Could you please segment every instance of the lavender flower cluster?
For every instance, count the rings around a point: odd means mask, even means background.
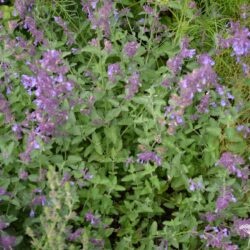
[[[180,53],[175,56],[176,57],[171,58],[167,61],[167,65],[168,67],[171,71],[173,75],[174,76],[175,76],[181,71],[183,63],[184,63],[184,59],[188,58],[192,58],[195,54],[196,53],[195,49],[188,49],[189,43],[188,39],[186,38],[184,38],[181,43],[181,49]]]
[[[199,190],[203,189],[203,185],[201,181],[195,181],[192,179],[190,179],[188,180],[189,184],[189,190],[192,191]]]
[[[30,123],[36,123],[38,126],[29,133],[27,150],[20,155],[21,159],[26,162],[29,162],[31,153],[33,149],[39,149],[40,147],[36,139],[37,136],[43,141],[47,142],[51,135],[55,135],[58,126],[64,123],[68,118],[67,111],[61,108],[64,99],[72,95],[72,90],[74,86],[73,82],[68,80],[65,75],[68,71],[67,66],[62,65],[63,63],[60,52],[55,50],[51,50],[43,53],[43,58],[33,65],[29,64],[30,67],[34,74],[34,76],[22,75],[22,83],[29,94],[35,96],[34,102],[36,105],[36,110],[28,114],[26,120],[21,124],[21,128],[28,128]]]
[[[208,54],[203,54],[198,56],[198,61],[200,65],[200,68],[195,69],[190,73],[186,74],[179,82],[179,94],[172,94],[169,101],[170,105],[165,108],[165,116],[169,119],[168,128],[168,133],[172,136],[175,132],[177,126],[184,123],[183,117],[185,109],[192,104],[194,97],[196,93],[200,93],[211,86],[218,87],[217,79],[217,75],[213,69],[214,62]],[[178,73],[181,69],[182,61],[184,57],[193,57],[194,52],[187,49],[187,43],[185,40],[181,53],[168,63],[168,65],[171,69],[174,75]],[[208,92],[202,99],[200,104],[198,107],[199,112],[205,111],[208,109],[209,99],[210,97]]]
[[[66,36],[68,40],[67,43],[67,45],[71,45],[75,43],[74,34],[74,33],[69,31],[66,21],[65,23],[61,17],[54,17],[55,22],[63,29],[64,33]]]
[[[225,250],[235,250],[239,249],[239,247],[228,240],[229,236],[234,234],[235,233],[241,237],[241,238],[245,238],[249,237],[250,233],[250,219],[243,219],[235,218],[233,222],[233,224],[230,231],[226,228],[221,227],[217,227],[209,225],[206,226],[203,234],[200,235],[200,238],[206,240],[206,246],[208,247],[210,246],[214,248],[216,247],[217,248]]]
[[[14,7],[15,5],[15,11],[16,9],[21,19],[24,19],[26,16],[27,12],[30,12],[32,8],[32,7],[34,4],[34,0],[15,0]]]
[[[86,221],[90,222],[91,224],[92,225],[97,226],[100,222],[100,218],[99,218],[94,215],[89,211],[85,214],[85,217]]]
[[[129,43],[125,44],[124,49],[125,54],[129,57],[133,57],[136,53],[140,45],[137,42],[133,41],[131,42],[127,42]]]
[[[9,235],[6,233],[2,234],[1,233],[0,240],[0,246],[4,249],[12,249],[16,244],[16,237],[14,236]],[[4,232],[5,229],[9,227],[9,223],[5,222],[4,220],[0,219],[0,232]]]
[[[235,202],[237,201],[233,194],[232,195],[232,191],[230,187],[227,187],[223,189],[221,194],[216,201],[216,210],[215,212],[217,213],[227,208],[230,202]]]
[[[35,40],[34,44],[37,45],[39,43],[43,43],[45,47],[46,45],[47,47],[48,42],[45,38],[44,35],[43,31],[42,31],[38,29],[37,28],[35,20],[30,16],[26,16],[24,22],[24,28],[28,30],[32,35],[35,39]]]
[[[119,63],[115,63],[113,64],[109,64],[108,67],[108,77],[110,82],[115,83],[118,75],[121,74],[121,70],[120,65]]]
[[[5,116],[5,122],[8,123],[12,122],[14,118],[13,117],[11,113],[11,112],[8,102],[2,94],[0,92],[0,113],[3,113]]]
[[[237,125],[237,131],[242,133],[244,138],[248,138],[246,137],[250,136],[250,128],[247,126],[243,125],[239,125],[238,127]]]
[[[200,238],[206,240],[207,244],[206,243],[206,247],[210,247],[217,248],[225,250],[235,250],[239,249],[238,246],[233,244],[229,241],[227,239],[229,236],[229,230],[226,228],[213,227],[209,225],[208,224],[205,228],[204,233],[200,235]]]
[[[243,238],[249,237],[250,235],[250,218],[246,219],[235,219],[234,222],[234,228],[235,232]]]
[[[231,20],[230,25],[229,32],[230,36],[229,38],[225,38],[219,37],[218,42],[219,47],[222,48],[232,48],[233,50],[232,56],[235,56],[238,63],[241,63],[243,67],[243,71],[247,74],[249,73],[249,66],[241,61],[241,57],[244,57],[249,55],[250,51],[250,33],[249,29],[245,27],[241,27],[239,22],[232,22]]]
[[[126,86],[127,91],[127,95],[125,96],[125,100],[126,99],[130,100],[139,90],[139,86],[141,85],[140,80],[140,74],[137,72],[135,72],[129,77],[127,87]]]
[[[142,164],[149,163],[151,161],[156,163],[158,165],[156,166],[161,166],[162,162],[161,158],[153,152],[151,151],[146,151],[148,152],[144,152],[137,155],[137,162]]]
[[[84,228],[78,228],[77,230],[69,235],[68,238],[69,241],[74,241],[78,239],[82,234],[84,230],[82,229]]]
[[[107,1],[103,1],[103,5],[99,8],[98,5],[99,0],[93,0],[95,1],[88,0],[86,1],[82,0],[81,2],[83,7],[83,11],[87,14],[88,18],[92,25],[92,29],[100,29],[104,34],[107,38],[110,34],[110,22],[109,17],[111,12],[112,14],[113,5],[112,1],[108,0]]]
[[[0,237],[0,246],[7,250],[13,249],[13,248],[16,244],[16,237],[8,235],[3,235],[1,236]]]
[[[224,152],[219,160],[215,165],[221,165],[227,169],[230,174],[236,174],[237,177],[242,179],[247,180],[248,178],[249,172],[247,166],[246,168],[241,170],[242,169],[237,168],[237,165],[241,165],[245,164],[245,163],[244,159],[240,156],[233,154],[230,152]]]

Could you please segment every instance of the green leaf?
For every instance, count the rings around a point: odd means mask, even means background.
[[[157,188],[159,191],[160,189],[160,184],[159,180],[157,176],[154,176],[150,177],[150,180],[153,186]]]
[[[135,174],[131,174],[129,175],[128,175],[122,178],[123,183],[124,182],[135,181],[136,177],[136,175]]]
[[[208,127],[207,129],[206,127],[206,132],[211,135],[213,135],[219,137],[221,134],[221,129],[218,127]]]
[[[114,118],[118,117],[121,112],[121,108],[119,107],[120,108],[116,108],[109,111],[106,116],[105,119],[106,122],[112,121]]]
[[[150,229],[150,235],[153,236],[157,235],[157,223],[158,222],[154,221],[151,226]]]
[[[125,188],[124,187],[120,185],[117,185],[113,188],[117,191],[124,191],[127,189]]]
[[[116,145],[118,137],[119,132],[117,127],[113,126],[111,127],[106,127],[104,130],[106,137],[115,145]]]
[[[236,132],[235,128],[229,128],[231,127],[225,129],[226,138],[230,141],[233,142],[241,142],[242,140],[242,139],[238,133]]]
[[[92,144],[91,144],[85,149],[84,153],[84,157],[86,157],[92,152],[94,148]]]
[[[94,145],[94,147],[97,153],[101,155],[103,155],[103,151],[100,137],[97,133],[93,133],[92,136],[92,141]]]
[[[70,155],[67,160],[67,163],[70,164],[74,164],[82,161],[82,158],[80,156],[76,155]]]

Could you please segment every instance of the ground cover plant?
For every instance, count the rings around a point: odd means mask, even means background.
[[[195,1],[159,0],[116,0],[25,0],[6,1],[0,2],[0,229],[0,249],[40,249],[44,250],[69,249],[145,249],[150,250],[185,249],[189,250],[206,249],[242,250],[250,249],[250,191],[249,187],[250,141],[250,88],[249,57],[250,45],[249,16],[250,6],[246,0],[199,0]]]

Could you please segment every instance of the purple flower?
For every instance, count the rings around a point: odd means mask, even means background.
[[[86,180],[94,179],[93,178],[94,176],[88,173],[90,171],[86,168],[79,171],[83,174],[83,178]]]
[[[68,28],[67,23],[63,21],[64,20],[60,17],[54,17],[55,22],[60,26],[61,26],[68,40],[67,43],[67,45],[72,45],[75,41],[74,37],[74,33],[69,31]]]
[[[221,100],[221,106],[224,107],[228,104],[227,103],[225,100]]]
[[[23,19],[25,18],[27,12],[30,12],[32,7],[34,3],[34,0],[24,0],[26,1],[20,0],[15,0],[15,5],[14,3],[15,8],[18,12],[20,17]]]
[[[29,175],[27,171],[22,170],[19,174],[19,178],[22,180],[27,180],[28,176]]]
[[[26,75],[22,75],[22,77],[21,81],[25,89],[29,89],[35,87],[36,83],[36,79],[35,77]]]
[[[234,222],[234,229],[238,235],[240,235],[242,238],[249,237],[250,233],[250,219],[235,219]]]
[[[190,7],[188,8],[195,9],[196,7],[196,2],[194,1],[190,1],[188,5]]]
[[[96,246],[101,247],[103,248],[104,246],[104,242],[105,244],[104,240],[92,238],[91,237],[90,242]]]
[[[43,58],[39,61],[41,65],[42,68],[47,71],[59,74],[59,76],[63,77],[62,76],[61,74],[64,74],[68,72],[68,68],[65,66],[59,66],[64,63],[63,62],[61,58],[61,52],[54,50],[49,50],[43,53]],[[47,77],[47,75],[43,74],[45,75],[41,75],[41,77]],[[58,80],[59,81],[60,81],[59,77]],[[41,71],[40,73],[42,73]],[[63,80],[62,78],[61,80]]]
[[[68,240],[70,241],[74,241],[78,239],[82,234],[83,233],[83,229],[81,228],[78,229],[74,232],[69,235]]]
[[[195,182],[191,179],[189,179],[189,190],[192,191],[199,190],[203,188],[203,186],[201,182],[199,181],[200,182]]]
[[[227,48],[232,47],[234,52],[232,55],[237,57],[238,62],[239,61],[241,56],[246,56],[249,54],[250,48],[250,41],[249,39],[250,33],[248,28],[241,28],[239,22],[231,22],[230,24],[230,28],[229,32],[231,33],[231,37],[227,38],[228,39],[219,38],[219,46],[222,48]]]
[[[126,167],[128,167],[129,164],[134,163],[134,161],[132,157],[128,157],[128,158],[125,163],[126,163]]]
[[[246,126],[242,125],[238,125],[240,126],[236,126],[238,127],[236,128],[238,132],[242,132],[245,139],[246,138],[250,135],[250,128]]]
[[[129,100],[130,99],[138,92],[140,84],[140,74],[138,72],[134,72],[129,78],[129,80],[128,78],[129,84],[127,85],[127,89],[128,93],[125,98]]]
[[[195,55],[196,51],[195,49],[191,49],[183,48],[181,52],[181,56],[184,58],[191,58]]]
[[[148,5],[144,5],[143,8],[146,13],[150,15],[154,14],[154,10]]]
[[[220,96],[224,95],[224,90],[222,86],[218,85],[217,87],[216,85],[216,89],[218,93]]]
[[[203,113],[208,113],[209,102],[210,100],[210,96],[209,92],[207,93],[205,93],[207,94],[203,96],[200,102],[200,103],[197,108],[198,112]]]
[[[47,45],[47,40],[45,40],[44,35],[45,34],[41,31],[37,29],[35,20],[30,16],[26,16],[25,19],[24,24],[24,28],[28,30],[32,35],[35,39],[35,40],[34,44],[37,45],[37,44],[42,42],[45,45]]]
[[[178,56],[180,55],[173,57],[175,58],[170,58],[167,62],[167,67],[171,70],[174,75],[175,75],[180,71],[182,67],[181,67],[183,63],[183,59],[182,56]]]
[[[99,47],[99,42],[97,38],[94,38],[90,40],[89,44],[94,47]]]
[[[163,86],[168,88],[170,85],[172,81],[170,80],[172,79],[167,79],[163,80],[164,81],[160,84]]]
[[[22,75],[22,81],[29,94],[34,94],[34,102],[36,105],[36,109],[32,112],[26,114],[26,120],[23,121],[22,126],[26,128],[26,132],[29,127],[31,128],[28,138],[26,151],[20,154],[20,158],[25,162],[29,162],[31,160],[30,156],[32,151],[40,148],[37,139],[46,143],[50,140],[51,136],[56,134],[58,126],[64,124],[68,118],[68,111],[62,107],[62,104],[67,98],[72,96],[72,92],[74,85],[73,81],[68,80],[65,75],[69,70],[67,66],[63,65],[63,61],[61,58],[61,52],[54,50],[45,51],[41,60],[37,60],[34,64],[28,62],[27,64],[33,72],[33,76]]]
[[[11,31],[14,31],[18,26],[19,25],[17,21],[13,20],[12,20],[8,22],[9,28]]]
[[[32,219],[35,215],[35,212],[32,208],[29,215]]]
[[[227,95],[228,99],[234,100],[234,96],[230,94],[232,93],[228,92]]]
[[[87,221],[91,222],[91,224],[95,226],[99,224],[100,223],[100,219],[94,216],[91,212],[87,212],[85,215],[86,222]]]
[[[5,122],[8,123],[12,122],[14,118],[13,117],[11,113],[11,112],[8,101],[6,100],[4,96],[0,93],[0,113],[3,113],[5,116]]]
[[[124,51],[128,57],[132,57],[136,54],[138,47],[139,49],[139,44],[137,42],[133,41],[131,42],[127,42],[129,43],[125,44]]]
[[[246,76],[249,74],[250,70],[250,66],[244,63],[242,63],[242,68],[245,75]]]
[[[233,195],[230,189],[230,188],[227,187],[218,198],[216,201],[216,212],[221,212],[219,211],[223,210],[228,207],[229,203],[233,201],[234,202],[236,202],[236,198]]]
[[[202,54],[198,56],[198,62],[202,65],[209,65],[213,66],[215,63],[208,54]]]
[[[0,221],[0,231],[8,227],[9,225],[9,223],[6,223],[1,220]]]
[[[112,49],[112,43],[108,40],[105,39],[104,43],[104,47],[107,52],[110,53],[111,53]]]
[[[237,125],[237,129],[236,127],[237,131],[241,132],[239,131],[241,131],[246,127],[243,125],[239,125],[238,127]]]
[[[242,157],[235,154],[233,154],[230,152],[224,152],[219,160],[216,164],[217,165],[221,165],[225,167],[229,172],[230,173],[237,174],[238,177],[244,179],[248,177],[245,175],[248,175],[246,171],[246,174],[245,172],[237,168],[237,165],[243,165],[245,162],[243,158]]]
[[[46,200],[46,196],[44,195],[38,195],[40,196],[36,196],[32,201],[32,205],[40,205],[45,206]]]
[[[7,235],[2,236],[4,235],[0,236],[0,246],[2,246],[4,250],[5,249],[14,249],[11,247],[14,247],[16,243],[16,237]]]
[[[108,73],[109,81],[113,82],[113,84],[116,80],[116,76],[120,74],[121,72],[120,64],[118,63],[114,63],[116,64],[109,64],[108,67]]]
[[[107,0],[106,2],[105,0],[101,8],[97,8],[97,5],[98,1],[94,0],[96,1],[87,1],[87,3],[84,3],[82,0],[83,11],[88,15],[88,19],[89,19],[92,25],[92,29],[96,29],[99,28],[103,33],[104,31],[105,36],[109,36],[110,34],[110,22],[109,17],[112,12],[113,5],[112,1]]]
[[[0,195],[6,195],[7,193],[6,189],[1,187],[0,188]]]
[[[147,163],[151,161],[155,162],[158,166],[161,166],[162,162],[160,157],[155,154],[154,152],[148,151],[143,153],[137,154],[137,162],[143,164]]]
[[[71,177],[70,173],[66,172],[63,177],[61,183],[62,186],[71,179]]]
[[[207,212],[201,216],[208,222],[212,222],[214,221],[218,218],[218,214],[210,212]]]
[[[38,188],[36,188],[31,192],[36,193],[42,194],[40,193],[42,193],[42,189]]]
[[[227,228],[224,228],[212,227],[209,225],[208,225],[205,227],[204,234],[200,235],[200,238],[206,240],[207,242],[206,247],[212,246],[210,247],[215,248],[217,248],[225,250],[236,250],[239,248],[235,245],[232,245],[231,242],[225,240],[229,237],[229,232]]]
[[[182,124],[184,122],[182,117],[178,115],[175,117],[177,124]]]
[[[237,250],[240,248],[236,245],[232,245],[231,242],[225,242],[223,243],[222,244],[222,249],[225,250]]]

